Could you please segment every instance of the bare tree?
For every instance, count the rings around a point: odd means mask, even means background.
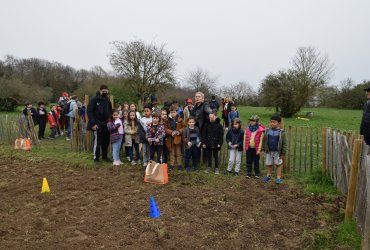
[[[216,92],[216,87],[217,77],[211,77],[208,71],[205,71],[199,67],[193,71],[189,71],[186,76],[185,79],[185,83],[186,81],[187,85],[194,89],[196,91],[200,91],[202,92],[207,96]]]
[[[159,89],[161,87],[168,84],[175,84],[175,78],[174,74],[176,65],[174,61],[174,52],[167,52],[164,45],[158,46],[154,44],[147,44],[140,40],[130,42],[116,41],[112,42],[113,48],[113,53],[109,54],[110,63],[115,70],[125,78],[127,79],[129,85],[141,100],[143,100],[145,96],[156,93]]]
[[[251,105],[255,106],[257,102],[257,95],[256,91],[254,91],[251,85],[243,81],[240,82],[222,87],[218,93],[223,97],[229,96],[230,97],[234,100],[240,105]]]
[[[316,48],[312,46],[306,47],[301,47],[297,49],[297,54],[293,57],[292,62],[292,70],[297,72],[303,84],[309,85],[312,89],[323,85],[329,81],[332,73],[334,69],[334,65],[330,63],[329,57],[326,55],[322,55]]]

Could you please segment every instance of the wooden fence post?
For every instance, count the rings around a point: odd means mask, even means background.
[[[85,143],[85,147],[87,152],[91,152],[91,133],[90,131],[86,131]],[[89,118],[88,120],[87,110],[89,102],[89,97],[90,96],[86,95],[84,97],[84,104],[86,111],[85,117],[86,119],[86,125],[88,124]]]
[[[322,160],[323,158],[322,163],[322,173],[324,177],[326,174],[326,165],[327,157],[326,146],[327,134],[327,130],[328,129],[324,128],[322,130]]]
[[[352,220],[353,216],[354,209],[354,205],[356,194],[357,183],[358,175],[358,170],[363,140],[357,139],[356,139],[354,144],[351,168],[350,177],[348,188],[347,200],[346,204],[345,217],[346,220]]]

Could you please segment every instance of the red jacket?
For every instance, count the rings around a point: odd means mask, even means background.
[[[57,121],[56,121],[52,112],[51,110],[49,113],[48,111],[48,119],[49,125],[51,129],[57,127]]]
[[[264,125],[260,124],[255,135],[254,140],[255,144],[256,152],[260,152],[262,147],[262,143],[261,142],[263,138],[265,130],[265,129]],[[252,133],[249,128],[250,127],[247,127],[245,133],[245,144],[244,142],[245,147],[245,151],[247,151],[249,147],[250,143],[250,138],[251,140]]]

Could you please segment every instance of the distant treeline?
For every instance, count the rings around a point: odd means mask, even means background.
[[[139,98],[127,84],[127,80],[113,72],[107,72],[101,66],[96,66],[89,70],[83,69],[76,69],[70,66],[37,58],[19,59],[9,55],[3,58],[0,62],[0,99],[10,99],[20,104],[28,102],[36,103],[40,101],[48,103],[57,101],[62,92],[66,91],[71,94],[75,94],[81,97],[86,94],[93,96],[101,84],[107,84],[115,98],[117,103],[130,102],[138,102]],[[359,84],[354,83],[351,79],[345,79],[339,87],[335,87],[321,86],[310,99],[306,106],[312,106],[357,109],[361,109],[365,98],[363,89],[370,85],[370,81],[364,81]],[[227,87],[213,88],[211,92],[205,94],[208,98],[212,95],[216,95],[220,99],[226,96],[230,96],[238,105],[262,106],[269,102],[262,99],[267,97],[263,93],[264,89],[260,88],[258,91],[254,91],[250,84],[243,82],[227,85]],[[177,100],[181,102],[189,97],[193,97],[195,89],[185,83],[165,86],[157,93],[153,93],[159,97],[159,101],[166,101]]]

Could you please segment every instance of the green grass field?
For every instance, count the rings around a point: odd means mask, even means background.
[[[349,131],[350,130],[358,133],[360,125],[362,114],[362,110],[347,110],[343,109],[323,108],[305,108],[293,118],[284,118],[284,125],[287,126],[316,127],[320,128],[325,127],[332,128]],[[255,107],[243,106],[238,108],[244,125],[245,127],[250,116],[256,114],[260,116],[261,118],[260,122],[264,124],[264,125],[268,125],[269,119],[275,112],[274,108],[260,107]],[[308,121],[297,119],[297,117],[301,117],[305,118],[306,112],[313,112],[314,114],[312,118]]]

